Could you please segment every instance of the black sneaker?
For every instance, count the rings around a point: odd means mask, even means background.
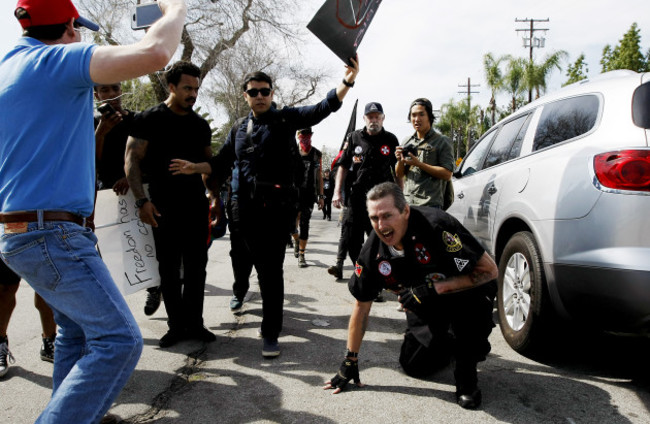
[[[231,312],[235,313],[240,311],[243,305],[243,301],[238,299],[234,294],[229,303],[229,306],[231,310]]]
[[[299,267],[303,268],[308,266],[307,262],[306,264],[305,256],[304,254],[300,254],[298,263]]]
[[[186,333],[186,338],[190,339],[199,340],[207,343],[216,341],[216,335],[211,332],[205,327],[202,326],[195,329],[189,330]]]
[[[183,340],[185,335],[181,332],[176,330],[170,330],[159,340],[159,347],[164,348],[170,347],[174,345]]]
[[[15,360],[8,347],[8,337],[0,337],[0,377],[2,377],[8,372],[9,364],[15,363]]]
[[[54,346],[55,336],[51,337],[45,337],[42,339],[43,343],[40,352],[40,356],[41,360],[52,363],[54,362],[54,354],[55,350]]]
[[[279,344],[277,339],[273,339],[263,338],[263,348],[262,353],[263,357],[267,358],[271,358],[276,357],[280,355],[280,349]]]
[[[160,288],[158,287],[147,290],[147,297],[145,305],[144,310],[145,315],[150,316],[154,314],[158,309],[161,303],[162,298],[162,294]]]

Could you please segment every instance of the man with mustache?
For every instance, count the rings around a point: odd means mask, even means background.
[[[367,214],[365,198],[367,192],[376,184],[388,181],[394,181],[394,169],[396,161],[395,151],[399,144],[397,138],[391,133],[386,131],[383,126],[385,116],[382,105],[376,102],[372,102],[365,105],[364,116],[365,127],[347,135],[336,177],[336,182],[332,203],[337,208],[343,207],[343,197],[348,208],[348,213],[343,225],[341,237],[347,243],[349,256],[353,263],[356,261],[364,241],[364,232],[367,236],[372,230]],[[329,268],[327,272],[339,279],[342,278],[342,269],[345,258],[338,254],[336,265]],[[377,300],[383,300],[380,293]],[[342,189],[345,185],[345,197]]]
[[[174,175],[169,168],[172,159],[176,158],[194,162],[203,162],[211,157],[211,130],[208,122],[193,111],[200,84],[200,69],[189,62],[179,61],[164,73],[168,84],[169,96],[165,101],[137,115],[133,122],[131,133],[126,145],[125,170],[129,185],[133,191],[141,220],[152,226],[161,280],[161,291],[168,318],[169,331],[158,341],[161,348],[169,347],[184,339],[193,339],[209,342],[216,340],[216,336],[203,326],[203,310],[209,230],[209,207],[201,175]],[[144,173],[148,175],[150,200],[143,190],[142,178]]]

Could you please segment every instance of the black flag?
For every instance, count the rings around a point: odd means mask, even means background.
[[[346,138],[349,133],[353,132],[356,128],[356,121],[357,109],[358,99],[356,99],[353,108],[349,123],[340,148],[338,151],[343,150]]]
[[[327,0],[311,20],[307,27],[316,36],[342,60],[347,64],[349,58],[354,58],[358,48],[382,0]]]

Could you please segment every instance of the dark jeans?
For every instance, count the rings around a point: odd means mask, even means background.
[[[161,211],[162,216],[157,217],[158,227],[153,229],[157,258],[159,262],[159,271],[161,279],[161,291],[168,318],[168,323],[170,330],[179,331],[186,329],[194,329],[203,326],[203,311],[207,258],[207,245],[209,234],[208,207],[206,200],[204,214],[195,212],[189,214],[187,210],[181,211]]]
[[[331,197],[326,197],[324,202],[323,209],[323,216],[331,219],[331,207],[332,201]]]
[[[231,245],[231,254],[235,283],[233,287],[235,296],[243,298],[248,288],[248,277],[253,265],[257,271],[262,299],[262,308],[263,316],[261,330],[264,338],[277,339],[282,329],[284,293],[283,264],[285,256],[286,244],[286,238],[291,227],[291,219],[296,216],[291,209],[281,206],[270,206],[260,203],[250,203],[243,205],[233,202],[233,222],[231,228],[236,236]]]
[[[426,376],[445,366],[449,361],[450,355],[456,358],[456,369],[467,367],[475,368],[477,363],[484,360],[491,349],[488,338],[494,326],[492,317],[493,303],[496,293],[496,282],[490,282],[477,288],[453,294],[435,297],[425,316],[419,317],[409,312],[407,314],[408,327],[401,350],[400,363],[407,374],[416,377]]]
[[[357,199],[351,196],[351,201],[348,210],[347,216],[343,223],[342,236],[346,241],[350,258],[354,264],[358,257],[364,242],[364,235],[369,235],[372,230],[372,226],[369,219],[365,201],[365,198]]]

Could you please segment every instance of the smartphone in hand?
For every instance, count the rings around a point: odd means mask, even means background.
[[[151,26],[156,21],[162,17],[162,12],[157,2],[148,3],[142,4],[137,5],[133,14],[132,19],[131,26],[133,30],[145,29]]]

